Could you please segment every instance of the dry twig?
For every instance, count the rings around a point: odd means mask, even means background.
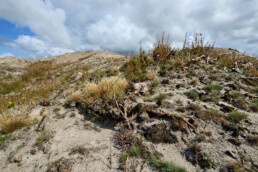
[[[182,117],[178,115],[174,114],[172,114],[156,110],[148,109],[147,108],[146,112],[151,113],[162,116],[166,116],[174,118],[173,117],[183,120],[181,121],[183,121],[192,128],[194,129],[196,128]]]

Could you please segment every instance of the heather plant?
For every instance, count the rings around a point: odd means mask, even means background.
[[[115,144],[116,145],[124,151],[129,151],[132,147],[133,146],[135,145],[133,134],[131,130],[124,129],[119,132],[115,133],[112,138]]]

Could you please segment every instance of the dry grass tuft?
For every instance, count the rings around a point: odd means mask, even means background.
[[[148,73],[147,72],[147,77],[149,80],[153,80],[153,81],[157,79],[158,72],[156,70]]]
[[[30,124],[29,120],[24,117],[20,116],[1,116],[0,121],[0,131],[4,134],[12,133],[14,131],[20,129],[29,125],[30,125]]]
[[[97,83],[88,83],[85,85],[84,94],[84,99],[87,103],[91,103],[95,100],[99,98],[100,98],[109,102],[115,99],[116,98],[121,96],[125,94],[125,90],[128,88],[129,84],[125,78],[121,78],[116,76],[112,76],[114,77],[109,77],[103,78]]]

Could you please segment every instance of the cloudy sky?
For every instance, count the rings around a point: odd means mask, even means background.
[[[77,51],[96,50],[109,51],[123,53],[138,52],[140,41],[145,51],[152,47],[157,35],[159,35],[163,32],[169,33],[174,46],[181,46],[184,39],[185,33],[202,33],[208,38],[216,39],[216,46],[229,48],[234,48],[252,55],[258,55],[258,0],[0,0],[0,57],[7,56],[18,56],[30,58],[39,58]]]

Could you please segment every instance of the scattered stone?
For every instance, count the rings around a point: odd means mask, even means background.
[[[161,84],[165,85],[169,85],[170,83],[169,79],[163,79],[161,82]]]
[[[13,160],[15,163],[20,163],[22,161],[22,157],[18,157]]]
[[[239,139],[233,138],[229,138],[228,141],[236,146],[240,146],[242,143]]]
[[[235,159],[237,159],[235,152],[227,150],[226,152],[225,150],[225,154]]]

